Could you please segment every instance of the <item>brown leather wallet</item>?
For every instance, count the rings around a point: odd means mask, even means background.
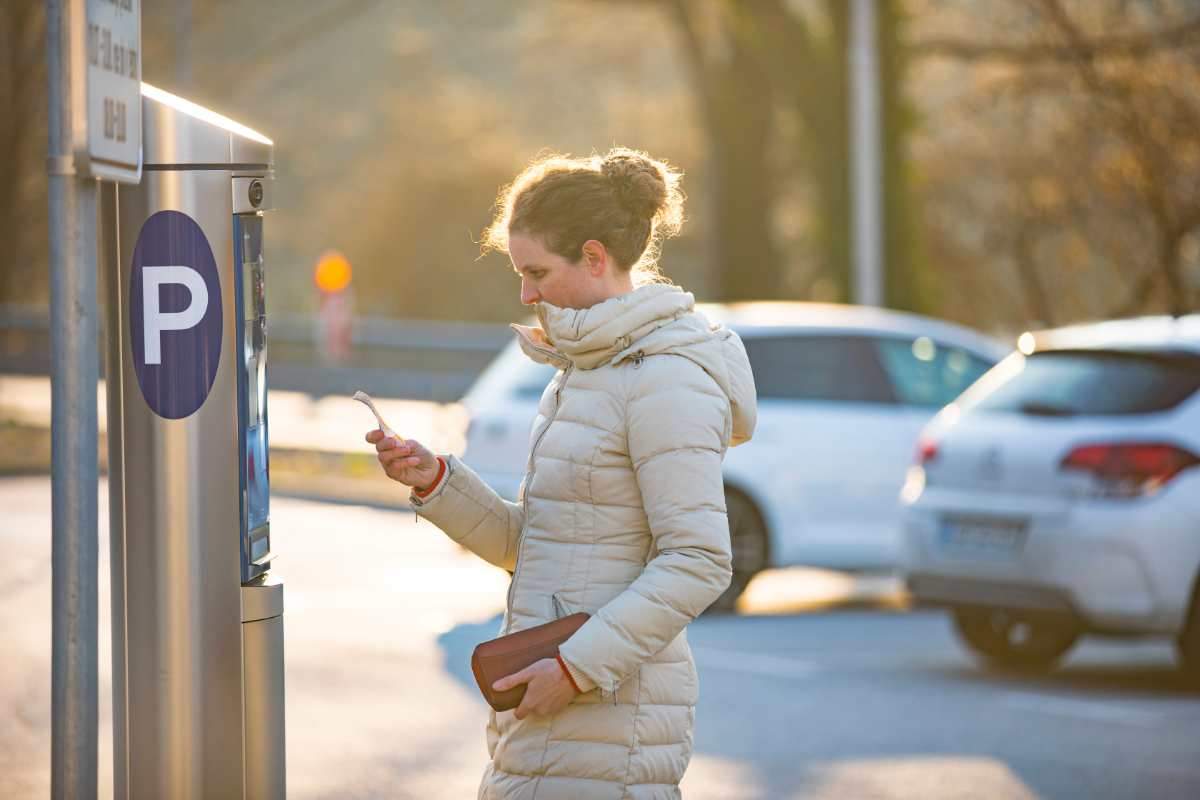
[[[556,657],[559,645],[577,631],[590,617],[588,613],[579,612],[556,620],[482,643],[475,648],[471,658],[472,671],[486,701],[498,712],[518,707],[527,688],[524,683],[505,691],[495,691],[491,685],[501,678],[515,673],[542,659]]]

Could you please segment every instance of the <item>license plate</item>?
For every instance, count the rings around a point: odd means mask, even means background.
[[[942,520],[939,532],[939,542],[942,550],[951,555],[976,558],[1009,558],[1019,553],[1023,547],[1028,534],[1028,520],[1022,519],[949,517]]]

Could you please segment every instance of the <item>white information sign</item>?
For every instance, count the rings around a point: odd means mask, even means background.
[[[93,176],[118,181],[136,183],[140,181],[142,55],[140,41],[140,0],[86,0],[86,107],[87,111],[85,171]]]

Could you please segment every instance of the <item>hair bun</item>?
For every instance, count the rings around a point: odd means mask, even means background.
[[[609,250],[619,268],[635,273],[635,284],[662,279],[656,267],[662,241],[679,233],[682,224],[685,196],[680,187],[682,172],[644,153],[626,148],[614,148],[604,155],[594,153],[585,159],[550,153],[537,158],[502,190],[493,222],[485,232],[484,249],[509,251],[510,234],[517,233],[539,237],[548,250],[574,263],[581,257],[583,244],[592,239],[601,241]]]
[[[623,148],[611,150],[601,161],[600,171],[610,182],[621,205],[635,215],[648,220],[657,216],[667,205],[669,196],[668,173],[660,163],[639,152]]]

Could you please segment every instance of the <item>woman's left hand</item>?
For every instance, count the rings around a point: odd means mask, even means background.
[[[499,679],[493,683],[493,688],[498,691],[505,691],[521,684],[527,684],[526,691],[520,704],[515,710],[515,717],[520,720],[531,714],[542,716],[550,716],[565,708],[577,693],[575,689],[556,659],[546,658],[538,661],[518,672]]]

